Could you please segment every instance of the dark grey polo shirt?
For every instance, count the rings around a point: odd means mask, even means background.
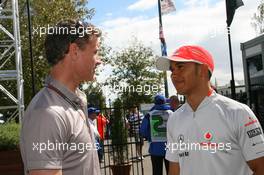
[[[53,86],[63,93],[68,99],[80,106],[77,110],[56,92],[53,90],[46,87],[41,90],[33,99],[27,109],[23,118],[21,133],[21,138],[20,142],[21,152],[25,168],[25,171],[37,169],[61,169],[63,174],[64,175],[99,175],[100,171],[97,150],[97,146],[95,143],[93,134],[91,134],[89,123],[87,119],[88,114],[86,109],[87,103],[85,94],[78,89],[73,93],[60,83],[49,76],[45,83]]]

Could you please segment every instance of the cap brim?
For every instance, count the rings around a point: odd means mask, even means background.
[[[200,62],[195,60],[182,58],[183,57],[170,57],[160,56],[162,57],[158,57],[156,61],[156,67],[157,69],[162,71],[166,71],[170,70],[170,61],[185,62],[194,62],[199,64],[203,64]]]
[[[162,57],[158,57],[156,61],[156,67],[157,69],[162,71],[166,71],[170,69],[170,61],[168,57],[160,56]]]

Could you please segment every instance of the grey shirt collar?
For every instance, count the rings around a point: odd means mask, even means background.
[[[67,98],[73,102],[79,104],[77,105],[83,106],[87,104],[87,103],[88,102],[84,101],[84,97],[82,96],[85,96],[78,87],[76,90],[76,93],[74,93],[67,88],[66,86],[55,79],[50,75],[46,78],[45,82],[45,86],[48,86],[49,84],[53,86],[63,93]]]

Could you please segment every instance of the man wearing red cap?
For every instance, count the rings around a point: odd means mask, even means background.
[[[187,101],[170,117],[167,123],[167,144],[166,159],[170,161],[169,175],[250,175],[253,171],[255,175],[264,175],[264,138],[261,126],[254,114],[248,106],[218,94],[210,87],[210,78],[214,69],[214,64],[213,59],[210,53],[201,47],[197,46],[184,46],[176,50],[172,56],[168,58],[162,57],[157,60],[157,68],[160,70],[169,70],[172,72],[171,77],[173,83],[178,93],[186,96]]]

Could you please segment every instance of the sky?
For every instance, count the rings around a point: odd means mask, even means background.
[[[228,84],[231,78],[229,55],[227,34],[226,27],[226,13],[224,0],[173,0],[177,11],[163,16],[163,24],[165,39],[166,39],[168,55],[171,55],[173,51],[181,45],[192,44],[199,45],[207,49],[213,55],[215,63],[215,70],[213,74],[212,81],[214,83],[216,78],[218,86]],[[88,5],[89,8],[95,8],[96,12],[91,22],[103,30],[106,35],[106,43],[116,50],[124,48],[134,35],[147,46],[151,47],[156,55],[161,55],[160,44],[158,33],[158,13],[157,0],[89,0]],[[260,3],[260,0],[243,0],[244,6],[237,9],[231,27],[232,50],[233,54],[234,74],[236,80],[243,80],[244,76],[242,62],[242,53],[240,49],[240,44],[256,37],[257,35],[251,24],[253,14],[257,11],[257,7]],[[99,82],[105,80],[109,74],[109,70],[107,68],[98,78]],[[169,87],[169,95],[175,94],[176,91],[171,82],[168,73]]]

